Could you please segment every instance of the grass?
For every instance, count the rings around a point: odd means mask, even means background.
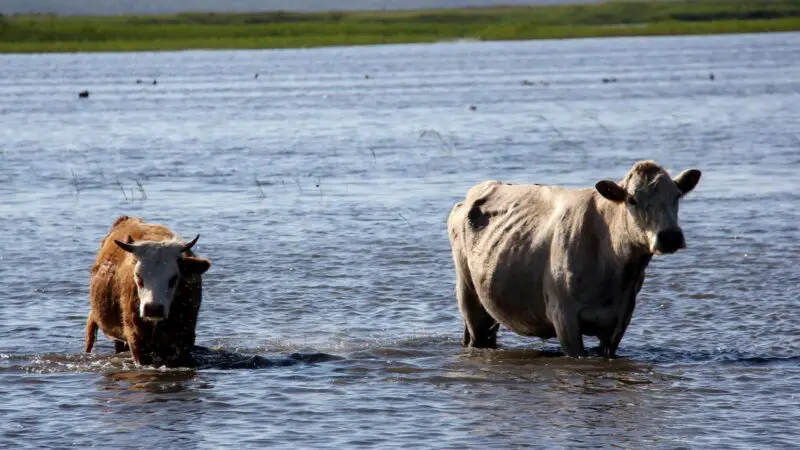
[[[149,50],[282,48],[424,42],[459,39],[508,40],[654,35],[668,35],[800,31],[800,0],[679,0],[675,1],[615,1],[599,4],[478,8],[422,11],[297,13],[279,12],[247,13],[191,13],[151,16],[78,17],[45,15],[0,16],[0,52],[144,51]]]

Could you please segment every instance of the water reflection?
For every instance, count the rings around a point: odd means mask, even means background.
[[[101,423],[97,428],[101,431],[100,435],[115,436],[123,434],[139,448],[158,447],[169,441],[169,447],[195,448],[205,440],[202,434],[197,431],[216,395],[213,391],[214,384],[209,377],[202,376],[193,370],[125,370],[105,373],[97,380],[98,391],[93,394],[94,402],[101,412],[92,416]]]
[[[459,379],[472,381],[464,388],[469,391],[462,398],[471,414],[471,423],[482,424],[473,431],[482,436],[497,432],[499,425],[513,435],[513,427],[524,427],[527,434],[542,432],[543,436],[539,445],[547,446],[548,440],[573,445],[624,445],[629,441],[641,443],[650,442],[659,432],[657,415],[648,399],[651,390],[664,388],[669,385],[668,377],[658,373],[652,365],[622,358],[611,360],[599,358],[571,359],[561,356],[558,352],[523,349],[465,352],[456,361],[460,374]],[[487,383],[474,383],[475,379],[484,379]]]
[[[101,385],[101,389],[109,391],[137,391],[153,393],[177,393],[186,390],[187,386],[187,382],[193,381],[197,376],[197,372],[191,369],[162,371],[158,370],[129,370],[115,371],[104,373]],[[212,385],[208,385],[203,388],[210,388]]]

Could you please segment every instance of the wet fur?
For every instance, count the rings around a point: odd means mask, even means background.
[[[169,317],[158,322],[144,321],[139,315],[139,300],[133,274],[135,258],[115,244],[114,240],[125,241],[128,235],[136,241],[143,240],[157,241],[179,239],[172,231],[163,225],[145,223],[139,218],[124,216],[117,219],[102,242],[90,275],[90,312],[87,320],[85,352],[91,352],[98,328],[115,342],[115,352],[121,352],[130,349],[137,364],[151,364],[155,355],[166,365],[186,365],[195,341],[195,332],[202,294],[201,275],[182,271],[177,286]],[[190,251],[185,257],[196,257]]]

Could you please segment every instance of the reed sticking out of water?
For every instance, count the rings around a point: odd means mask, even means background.
[[[601,121],[596,113],[587,113],[587,117],[595,122],[605,133],[611,145],[615,145],[615,140],[614,142],[613,136],[609,128]]]
[[[71,169],[72,177],[72,179],[70,183],[74,188],[75,189],[76,197],[78,197],[80,193],[80,187],[77,175],[74,170],[75,169]]]
[[[138,178],[135,182],[139,190],[141,195],[140,200],[141,201],[147,200],[147,195],[140,180]]]
[[[404,215],[400,213],[400,211],[396,208],[391,209],[394,211],[396,215],[397,215],[408,225],[411,230],[413,230],[413,228],[412,224],[408,221]]]
[[[129,201],[133,203],[137,200],[134,189],[132,186],[128,192],[117,176],[115,183],[122,193],[125,201]],[[138,178],[134,181],[140,194],[138,200],[141,202],[148,198],[142,182]]]
[[[103,169],[98,162],[94,162],[90,161],[86,151],[85,151],[81,153],[81,155],[85,164],[87,167],[93,164],[98,172],[102,180],[105,180],[104,171]]]
[[[294,176],[294,178],[295,182],[298,188],[301,193],[304,192],[304,191],[300,182],[300,175],[299,173]]]
[[[254,176],[254,180],[257,187],[259,191],[261,199],[262,198],[266,198],[266,196],[262,188],[262,182],[259,181],[261,180],[258,180],[257,176]]]
[[[315,188],[316,186],[319,190],[320,199],[322,202],[323,198],[323,194],[322,190],[321,177],[319,176],[316,177],[316,181]]]
[[[128,200],[128,198],[123,186],[117,177],[116,182],[116,183],[119,188],[123,194],[124,197],[127,202]]]
[[[455,153],[455,144],[450,140],[446,138],[439,132],[431,129],[431,130],[423,130],[419,136],[420,140],[431,137],[436,139],[440,145],[440,149],[444,151],[447,155],[453,156]]]
[[[551,122],[543,115],[540,114],[535,116],[545,123],[559,138],[560,142],[586,154],[587,152],[586,148],[578,142],[572,141],[567,138],[560,129]]]

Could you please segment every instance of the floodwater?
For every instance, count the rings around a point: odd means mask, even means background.
[[[226,51],[118,54],[0,55],[0,446],[14,448],[93,446],[108,448],[331,447],[457,448],[461,447],[782,448],[798,444],[800,415],[800,250],[800,34],[756,35],[413,45],[269,51]],[[558,354],[558,342],[520,337],[501,329],[499,351],[468,351],[459,346],[463,325],[454,296],[454,276],[445,223],[449,209],[473,184],[488,179],[587,187],[604,178],[620,179],[634,161],[654,158],[674,172],[695,166],[705,173],[698,187],[682,202],[681,217],[689,248],[654,259],[617,359],[568,359]],[[82,354],[90,266],[109,225],[123,213],[167,224],[184,237],[202,234],[196,249],[215,263],[206,276],[194,368],[134,368],[129,354],[114,355],[111,343],[101,335],[94,354]]]

